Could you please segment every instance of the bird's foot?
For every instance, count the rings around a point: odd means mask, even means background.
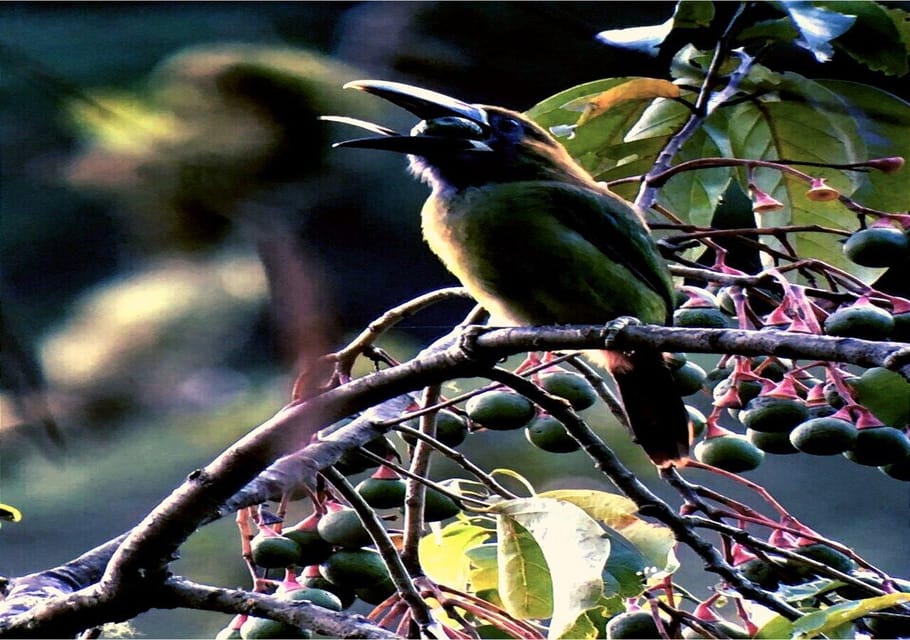
[[[640,325],[641,321],[635,317],[629,316],[621,316],[607,323],[604,327],[604,348],[607,350],[613,350],[615,341],[618,334],[624,329],[629,326]]]

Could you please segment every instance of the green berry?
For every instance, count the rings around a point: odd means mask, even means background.
[[[317,531],[322,538],[331,544],[354,548],[372,544],[372,539],[354,510],[349,508],[344,508],[328,512],[322,516],[317,526]]]
[[[824,324],[824,329],[827,334],[834,336],[852,337],[871,340],[879,340],[887,338],[894,329],[894,320],[890,313],[885,310],[869,304],[860,304],[842,308],[829,315]]]
[[[305,601],[321,607],[335,611],[340,611],[344,608],[340,599],[333,593],[327,590],[313,588],[304,587],[281,593],[279,597],[286,600],[299,601]]]
[[[788,433],[777,433],[756,431],[751,429],[747,429],[746,435],[750,442],[759,449],[765,452],[779,455],[794,454],[799,453],[799,450],[794,447],[791,442]]]
[[[465,409],[471,420],[488,429],[495,430],[508,430],[517,429],[527,424],[535,415],[534,405],[526,398],[519,394],[507,391],[493,390],[473,397],[466,402]]]
[[[323,560],[331,553],[332,545],[321,537],[315,528],[297,523],[299,524],[283,530],[282,535],[296,542],[300,548],[300,556],[296,564],[303,566],[317,564]]]
[[[680,395],[685,396],[693,394],[701,390],[707,375],[703,368],[693,362],[688,362],[671,372],[677,389]]]
[[[849,450],[844,452],[844,456],[856,463],[871,466],[883,466],[893,464],[910,457],[910,440],[905,433],[892,427],[882,426],[859,429],[853,447]]]
[[[370,586],[388,579],[388,572],[385,564],[380,555],[375,551],[367,549],[343,549],[332,553],[320,566],[320,573],[331,583],[350,589],[356,589]]]
[[[435,424],[436,428],[435,438],[444,445],[451,447],[455,447],[463,443],[467,436],[468,432],[468,427],[466,421],[456,413],[446,410],[437,411]],[[404,425],[414,429],[419,429],[419,421],[416,419],[405,422]],[[417,443],[415,438],[407,434],[402,434],[403,439],[412,446]]]
[[[444,520],[454,516],[461,511],[460,506],[448,496],[431,487],[427,487],[425,492],[424,503],[424,520],[431,522]]]
[[[700,328],[730,328],[732,324],[730,318],[719,309],[714,307],[683,307],[676,310],[673,315],[673,325],[677,327]]]
[[[405,481],[400,478],[378,478],[372,477],[363,480],[355,487],[357,491],[371,507],[378,509],[400,508],[404,502],[406,487]]]
[[[736,473],[752,470],[758,467],[764,459],[764,453],[743,436],[732,434],[712,438],[699,442],[694,451],[696,458],[703,463],[731,472]]]
[[[552,416],[544,414],[537,417],[529,423],[524,433],[528,440],[535,446],[545,451],[556,453],[566,453],[577,451],[580,447],[577,441],[569,435],[562,423]]]
[[[692,439],[700,437],[704,431],[706,426],[706,418],[702,412],[692,406],[686,405],[685,407],[688,414],[688,420]]]
[[[547,392],[567,400],[576,411],[587,409],[597,401],[599,395],[583,375],[567,371],[555,371],[540,374],[539,384]]]
[[[771,396],[758,396],[750,401],[740,413],[738,417],[744,426],[755,431],[779,433],[788,432],[808,418],[808,411],[803,401],[796,398],[783,398]]]
[[[266,535],[259,533],[250,541],[252,561],[257,565],[266,568],[281,568],[296,564],[300,561],[301,551],[299,544],[284,536],[278,535]]]
[[[611,618],[606,626],[606,638],[610,640],[629,639],[651,639],[660,637],[660,633],[650,612],[642,611],[622,613]]]
[[[839,454],[850,449],[856,441],[857,430],[852,423],[838,418],[830,417],[813,418],[802,423],[791,432],[789,437],[792,445],[797,449],[807,454],[823,456]]]
[[[869,227],[852,234],[843,245],[843,250],[848,259],[857,264],[869,267],[889,267],[902,261],[910,252],[910,244],[905,233],[894,227]]]

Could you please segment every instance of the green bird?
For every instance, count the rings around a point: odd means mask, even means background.
[[[422,209],[422,230],[429,247],[497,322],[514,325],[600,324],[631,315],[645,323],[668,324],[673,314],[674,292],[669,273],[639,211],[595,181],[547,131],[517,112],[500,107],[470,104],[438,93],[400,83],[366,80],[346,84],[393,102],[422,119],[407,136],[369,122],[340,117],[326,118],[367,129],[376,135],[338,143],[336,147],[360,147],[407,153],[411,171],[433,189]],[[616,381],[634,438],[658,467],[682,464],[688,453],[690,438],[687,413],[662,353],[647,348],[624,352],[614,351],[585,352],[593,361],[605,367]]]

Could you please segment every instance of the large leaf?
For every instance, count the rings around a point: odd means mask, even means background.
[[[910,594],[899,592],[865,599],[841,603],[822,609],[812,611],[793,621],[789,621],[781,616],[776,616],[767,622],[756,634],[755,638],[786,638],[799,639],[821,637],[841,627],[845,624],[876,611],[880,611],[910,601]]]
[[[541,584],[532,584],[520,576],[537,570],[537,559],[523,534],[528,532],[542,553],[551,583],[546,583],[551,589],[549,602],[553,606],[548,637],[555,638],[564,637],[582,615],[597,604],[603,594],[603,581],[600,573],[610,553],[610,543],[599,524],[581,509],[567,501],[538,497],[499,503],[494,509],[498,516],[499,545],[509,552],[500,551],[500,595],[504,601],[527,606],[527,611],[542,611],[545,601],[541,592],[544,581],[541,577]],[[505,590],[506,585],[512,591],[507,594]],[[547,617],[545,614],[530,617]],[[511,605],[508,610],[515,615]]]
[[[782,81],[776,86],[778,92],[759,101],[740,104],[728,113],[730,142],[734,157],[775,160],[784,159],[816,162],[824,164],[856,162],[866,158],[866,148],[856,123],[845,111],[839,97],[820,84],[794,74],[781,74]],[[819,225],[851,231],[857,227],[855,215],[839,202],[814,202],[806,196],[808,186],[804,180],[774,169],[756,169],[752,176],[752,183],[786,205],[781,211],[763,214],[757,222],[760,226]],[[801,257],[819,259],[850,272],[867,281],[873,281],[883,270],[859,267],[846,259],[837,240],[829,234],[803,233],[793,238],[793,244]],[[830,185],[849,196],[863,181],[856,174],[828,168],[812,167],[809,171],[815,177],[825,178]]]
[[[910,161],[910,103],[890,93],[869,85],[844,81],[819,81],[819,85],[832,92],[839,99],[843,110],[853,119],[860,138],[864,141],[868,158],[900,156]],[[863,179],[853,197],[866,206],[882,210],[898,212],[910,209],[910,164],[905,164],[901,170],[890,174],[877,171],[859,175]]]

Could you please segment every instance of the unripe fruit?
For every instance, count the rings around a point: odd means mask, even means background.
[[[642,611],[620,613],[608,621],[606,628],[606,637],[611,640],[628,639],[651,639],[660,637],[660,633],[650,612]]]
[[[355,589],[356,596],[368,604],[377,605],[384,601],[396,591],[394,584],[390,578],[372,585]]]
[[[465,404],[465,409],[471,420],[488,429],[495,430],[508,430],[517,429],[527,424],[535,415],[534,405],[525,397],[513,392],[494,390],[473,397]]]
[[[808,410],[803,401],[796,398],[785,398],[770,396],[759,396],[750,401],[739,414],[738,418],[747,428],[757,431],[777,433],[788,432],[800,423],[808,418]]]
[[[444,445],[451,447],[455,447],[461,444],[466,438],[468,431],[467,423],[462,417],[450,411],[444,410],[439,410],[436,415],[436,431],[435,438]],[[405,422],[404,425],[415,429],[419,429],[419,421],[415,419]],[[402,434],[403,439],[412,446],[417,443],[415,438],[407,434]]]
[[[788,433],[775,433],[756,431],[751,429],[747,429],[746,435],[750,442],[759,449],[765,452],[779,455],[794,454],[799,453],[799,450],[794,447],[790,441]]]
[[[587,409],[595,403],[598,398],[597,393],[589,382],[582,375],[567,371],[555,371],[540,374],[539,384],[547,392],[567,400],[576,411]]]
[[[808,420],[797,427],[789,434],[790,441],[793,446],[804,453],[821,456],[839,454],[850,449],[856,441],[857,430],[853,424],[845,420],[833,417],[822,417]]]
[[[293,601],[305,601],[321,607],[335,611],[341,611],[343,607],[341,600],[334,594],[327,590],[313,588],[303,587],[290,591],[286,591],[279,595],[280,598]]]
[[[860,265],[870,267],[889,267],[902,261],[910,252],[910,243],[905,233],[895,227],[888,226],[884,227],[870,227],[853,233],[843,245],[844,254],[853,262]]]
[[[323,515],[318,524],[317,531],[322,538],[331,544],[354,548],[372,544],[372,539],[354,510],[349,508],[341,508],[337,510],[329,511]]]
[[[677,327],[700,328],[728,328],[732,326],[731,319],[719,309],[712,307],[683,307],[676,310],[673,315],[673,325]]]
[[[873,340],[880,340],[888,337],[893,330],[894,324],[893,318],[889,312],[868,303],[842,308],[829,315],[824,324],[824,330],[828,335],[850,337]]]
[[[529,423],[525,431],[526,438],[535,446],[545,451],[556,453],[566,453],[577,451],[580,447],[577,441],[569,435],[562,423],[554,417],[545,414],[537,417]]]
[[[388,572],[384,562],[379,554],[375,551],[367,549],[343,549],[333,553],[320,566],[320,573],[332,583],[350,589],[356,589],[370,586],[388,579]]]
[[[266,568],[281,568],[298,563],[301,556],[300,546],[292,540],[284,536],[271,534],[271,535],[260,532],[250,541],[252,561],[257,565]]]
[[[339,585],[334,584],[317,573],[314,575],[310,575],[301,579],[300,583],[305,587],[313,589],[318,589],[330,592],[338,598],[343,610],[351,606],[356,598],[355,594],[352,590]],[[308,571],[317,567],[308,567]]]
[[[804,546],[796,549],[799,554],[826,565],[834,569],[844,573],[849,573],[856,568],[854,561],[846,555],[841,552],[826,545],[818,543]],[[807,576],[815,574],[814,570],[805,567],[801,568]]]
[[[431,522],[444,520],[454,516],[462,510],[457,503],[448,496],[431,487],[427,487],[425,492],[424,503],[424,520]]]
[[[856,463],[871,466],[882,466],[896,463],[910,456],[910,439],[900,430],[887,426],[859,429],[853,447],[849,450],[844,452],[844,456]]]
[[[400,478],[384,478],[370,477],[362,481],[355,487],[357,491],[370,506],[377,509],[401,508],[404,502],[406,487],[405,481]]]
[[[744,406],[753,399],[758,396],[761,391],[761,385],[758,381],[742,379],[736,385],[737,394],[742,405]],[[732,377],[727,377],[714,387],[712,397],[716,400],[722,397],[730,388],[733,384]]]
[[[776,590],[780,583],[780,573],[778,567],[759,558],[753,558],[736,567],[747,579],[767,590],[771,591]]]
[[[706,464],[735,473],[752,470],[760,465],[764,457],[764,453],[744,437],[739,435],[732,434],[712,438],[699,442],[694,449],[694,454],[698,460]]]
[[[701,390],[707,375],[703,368],[693,362],[688,362],[671,372],[678,392],[681,396],[685,396],[693,394]]]
[[[296,564],[303,566],[317,564],[323,560],[331,553],[332,545],[320,537],[317,528],[317,522],[314,520],[310,523],[305,520],[282,531],[282,535],[296,542],[300,548],[300,556]]]

